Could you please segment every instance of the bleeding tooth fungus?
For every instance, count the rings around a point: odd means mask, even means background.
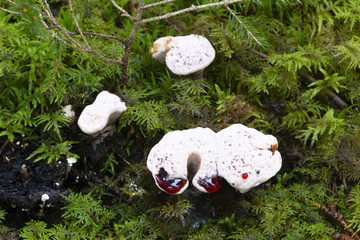
[[[280,153],[277,150],[278,143],[275,137],[270,135],[266,135],[256,130],[240,124],[235,124],[216,133],[208,128],[199,128],[169,132],[152,148],[148,156],[147,163],[147,167],[151,171],[157,185],[160,189],[170,194],[179,194],[186,190],[190,182],[201,192],[213,193],[219,189],[221,184],[221,178],[225,179],[235,188],[243,193],[256,186],[268,180],[280,170],[282,162]]]

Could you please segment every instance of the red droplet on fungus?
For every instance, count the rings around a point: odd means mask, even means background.
[[[221,181],[219,176],[209,178],[201,179],[198,180],[198,184],[202,186],[208,193],[212,193],[217,191],[220,187],[221,185]]]
[[[168,174],[165,170],[164,168],[161,168],[159,172],[156,176],[156,181],[158,184],[158,186],[166,192],[170,194],[175,194],[177,193],[186,185],[187,181],[186,179],[177,178],[171,179],[169,179],[169,175]]]
[[[242,177],[244,180],[248,178],[248,174],[247,173],[243,173],[242,176]]]

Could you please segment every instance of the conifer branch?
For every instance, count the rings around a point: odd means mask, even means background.
[[[48,18],[57,30],[59,30],[70,42],[74,44],[79,48],[83,48],[81,44],[79,43],[68,34],[58,23],[53,15],[51,11],[51,9],[47,1],[48,0],[40,0],[41,5]]]
[[[191,7],[187,8],[177,11],[167,14],[156,17],[149,18],[145,19],[142,20],[141,23],[145,23],[155,21],[164,19],[178,15],[189,12],[194,11],[200,10],[202,9],[209,8],[217,6],[223,6],[229,4],[237,3],[238,2],[242,2],[246,0],[226,0],[219,2],[206,4],[197,6],[193,5]]]
[[[118,65],[122,64],[122,61],[117,60],[109,58],[108,58],[93,50],[89,47],[86,47],[77,42],[74,38],[72,38],[70,33],[69,32],[64,30],[58,23],[53,15],[50,10],[50,6],[48,5],[47,0],[41,1],[43,0],[39,0],[42,6],[42,8],[45,13],[47,17],[53,25],[53,27],[48,26],[48,25],[44,20],[41,13],[39,15],[42,23],[45,27],[52,35],[55,38],[67,46],[75,50],[89,53],[94,55],[100,59],[106,62],[113,63]],[[65,40],[58,35],[58,34],[51,30],[51,29],[55,29],[59,31],[69,40],[67,41]]]
[[[15,14],[19,15],[21,13],[13,11],[0,7],[0,10],[13,14]]]
[[[360,240],[360,238],[352,228],[350,228],[344,219],[341,213],[336,212],[335,206],[331,207],[326,207],[316,202],[311,200],[306,200],[310,203],[311,203],[319,209],[320,211],[324,213],[329,217],[336,221],[342,226],[343,226],[346,231],[356,240]]]
[[[125,85],[126,87],[129,79],[128,78],[127,70],[130,53],[132,43],[133,43],[135,36],[136,33],[139,27],[142,23],[141,21],[142,17],[144,2],[146,0],[140,0],[139,3],[139,8],[137,12],[135,20],[125,45],[125,49],[124,54],[122,60],[122,78]]]
[[[258,40],[251,32],[246,26],[235,13],[231,10],[227,4],[225,4],[226,9],[227,9],[234,18],[245,30],[252,39],[260,46],[262,46],[262,45]]]
[[[98,33],[92,32],[81,32],[85,35],[101,37],[112,39],[119,41],[123,47],[125,47],[124,43],[126,42],[122,39],[118,37],[111,35]],[[78,35],[81,33],[75,32],[68,32],[68,34],[73,35]]]
[[[149,4],[144,6],[143,9],[146,9],[157,6],[169,3],[176,1],[177,0],[163,0],[163,1],[155,3]]]
[[[117,4],[116,4],[114,0],[110,0],[113,5],[119,10],[123,13],[122,15],[127,17],[133,21],[135,21],[135,18],[130,15],[127,11],[122,8]]]
[[[81,29],[79,25],[77,20],[76,19],[74,11],[72,4],[72,0],[69,0],[69,5],[71,14],[74,22],[76,26],[78,31],[87,47],[87,48],[91,49],[91,48]]]

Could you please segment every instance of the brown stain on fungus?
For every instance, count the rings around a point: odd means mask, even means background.
[[[165,51],[168,52],[171,48],[168,46],[172,40],[173,39],[169,38],[166,40],[165,47]]]
[[[157,43],[155,43],[154,45],[153,43],[153,47],[150,49],[150,53],[153,55],[157,53],[159,48],[161,47],[161,45]]]
[[[269,149],[272,153],[272,155],[274,155],[278,148],[278,144],[274,144],[276,145],[271,145],[271,148]]]

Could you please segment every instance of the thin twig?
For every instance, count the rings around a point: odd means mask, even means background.
[[[112,39],[114,39],[120,42],[123,46],[124,47],[125,47],[124,44],[125,41],[122,39],[118,37],[111,35],[98,33],[92,32],[81,32],[85,35],[95,36],[107,38]],[[77,32],[68,32],[68,34],[73,35],[79,35],[79,33]]]
[[[315,206],[329,217],[336,221],[341,225],[342,225],[347,232],[356,240],[360,240],[360,238],[353,229],[348,226],[346,222],[343,218],[341,213],[336,212],[336,210],[335,209],[331,209],[321,205],[320,204],[316,202],[311,200],[306,200],[310,203],[314,204]]]
[[[234,18],[246,31],[255,42],[260,46],[262,46],[262,45],[252,33],[243,23],[237,15],[231,10],[227,4],[225,4],[226,9],[227,9]]]
[[[21,14],[21,13],[13,11],[0,7],[0,10],[10,13],[15,14]]]
[[[176,1],[177,0],[163,0],[163,1],[155,3],[149,4],[144,6],[143,9],[146,9],[157,6],[169,3]]]
[[[110,0],[113,5],[119,10],[123,13],[122,15],[127,17],[133,21],[135,21],[134,17],[133,17],[126,11],[117,4],[116,4],[114,0]]]
[[[10,0],[5,0],[5,1],[14,5],[15,5],[15,2],[14,2]]]
[[[51,11],[51,9],[47,1],[48,0],[40,0],[41,5],[47,16],[52,23],[55,27],[58,30],[72,43],[76,45],[76,46],[81,49],[84,47],[74,39],[68,34],[67,33],[58,23],[53,15]]]
[[[138,12],[137,10],[136,17],[127,40],[126,43],[124,53],[122,60],[123,64],[122,65],[122,77],[124,85],[127,86],[128,84],[128,75],[127,70],[130,53],[132,43],[133,43],[135,36],[136,33],[140,25],[144,23],[141,22],[142,17],[144,2],[144,0],[140,0],[139,5]]]
[[[59,58],[56,65],[52,79],[52,80],[48,89],[46,90],[50,92],[50,100],[52,97],[52,90],[56,77],[56,76],[59,72],[60,67],[61,63],[62,55],[62,49],[60,44],[59,57]]]
[[[331,101],[332,101],[342,109],[348,106],[349,105],[336,94],[331,91],[331,90],[327,88],[325,91],[325,92]],[[307,75],[302,75],[302,77],[309,81],[313,83],[314,82],[317,80],[311,76]]]
[[[81,29],[76,19],[74,11],[72,4],[72,0],[69,0],[69,5],[71,14],[74,22],[77,28],[77,30],[80,34],[81,35],[84,42],[89,49],[91,49],[91,48]]]
[[[50,21],[56,26],[52,27],[48,26],[46,22],[44,20],[42,14],[39,14],[42,23],[45,27],[52,35],[55,38],[67,46],[75,50],[82,52],[86,52],[94,55],[100,59],[106,62],[113,63],[118,65],[122,65],[122,61],[117,60],[109,58],[108,58],[93,50],[85,47],[79,44],[76,46],[72,45],[71,43],[76,43],[74,42],[78,43],[71,37],[70,36],[71,34],[60,27],[56,21]],[[54,28],[57,29],[67,37],[70,42],[72,42],[70,43],[63,39],[58,34],[51,30]],[[43,8],[43,9],[46,13],[46,9]],[[47,14],[48,18],[52,18],[48,16]]]
[[[141,23],[145,23],[159,20],[168,18],[174,16],[182,14],[188,12],[195,11],[207,8],[209,8],[217,6],[221,6],[234,3],[246,1],[244,0],[225,0],[225,1],[207,4],[195,6],[195,5],[190,6],[192,7],[187,8],[174,12],[156,17],[148,18],[142,20]]]
[[[8,138],[4,143],[0,149],[0,157],[3,151],[10,142]]]

